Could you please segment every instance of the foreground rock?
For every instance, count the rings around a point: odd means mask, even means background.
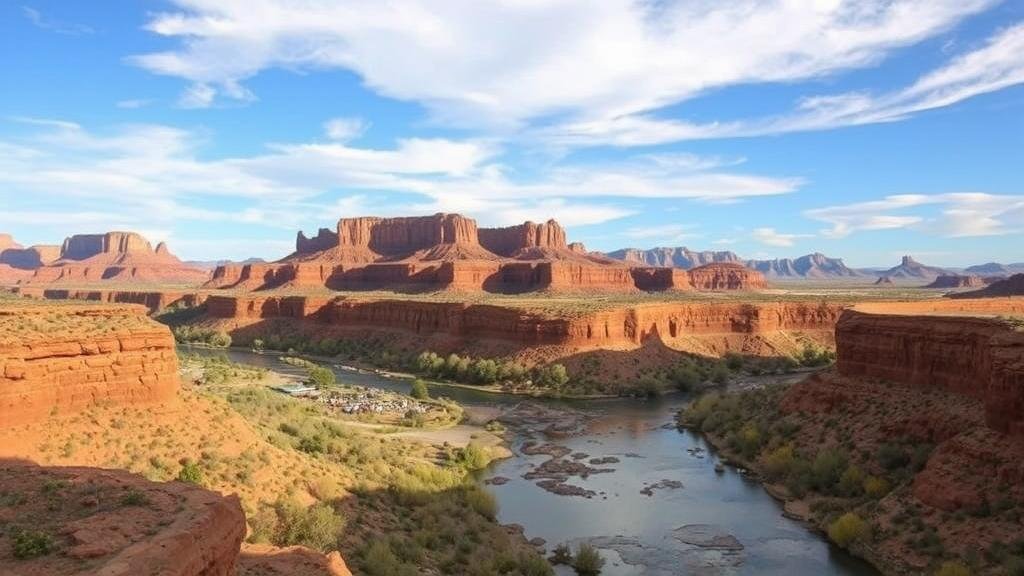
[[[5,494],[5,506],[0,511],[0,519],[7,529],[0,531],[0,573],[24,576],[61,576],[101,574],[105,576],[226,576],[234,574],[240,544],[246,532],[245,518],[237,496],[225,497],[183,482],[155,483],[123,471],[76,467],[45,468],[29,464],[8,462],[0,463],[0,493]]]

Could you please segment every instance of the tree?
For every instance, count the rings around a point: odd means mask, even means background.
[[[260,352],[264,351],[265,347],[265,342],[261,339],[254,339],[252,342],[252,350],[255,352]]]
[[[537,371],[536,382],[541,387],[557,389],[568,383],[569,377],[566,368],[561,364],[552,364],[542,367]]]
[[[424,400],[430,398],[428,387],[424,381],[420,379],[415,379],[412,384],[410,395],[417,400]]]
[[[320,366],[315,366],[309,369],[309,383],[319,389],[329,387],[334,385],[336,381],[335,375],[333,371],[327,368]]]

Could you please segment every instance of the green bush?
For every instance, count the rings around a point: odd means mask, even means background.
[[[49,534],[39,530],[15,530],[12,539],[13,544],[12,551],[15,558],[20,559],[30,559],[48,554],[54,550],[54,543]]]
[[[370,576],[415,576],[418,572],[417,567],[405,563],[396,556],[387,541],[381,540],[375,540],[363,550],[362,561],[364,572]]]
[[[569,381],[569,377],[565,366],[561,364],[552,364],[540,368],[536,370],[535,384],[544,388],[559,389],[566,385]]]
[[[177,477],[179,481],[190,483],[198,485],[202,485],[204,481],[204,476],[202,468],[198,463],[188,460],[186,460],[182,465]]]
[[[712,369],[709,376],[711,381],[717,384],[726,384],[729,380],[730,376],[730,372],[727,366],[722,363],[716,363]]]
[[[840,478],[838,486],[839,493],[845,496],[851,497],[855,497],[860,495],[864,489],[865,475],[863,471],[855,465],[851,464],[846,469]]]
[[[827,531],[830,539],[834,541],[838,546],[845,548],[852,544],[863,540],[869,535],[870,529],[867,523],[855,513],[849,512],[841,516],[829,525]]]
[[[595,576],[600,574],[605,562],[594,547],[584,543],[579,546],[572,565],[578,575],[583,576]]]
[[[426,384],[423,380],[417,379],[413,381],[411,388],[410,395],[417,400],[422,400],[429,399],[429,391]]]
[[[121,506],[144,506],[148,504],[149,500],[146,494],[136,489],[132,489],[122,496],[121,501]]]
[[[318,503],[306,508],[294,501],[288,500],[275,503],[275,510],[277,517],[277,529],[274,543],[279,546],[300,545],[326,552],[336,549],[338,539],[345,525],[345,519],[326,503]]]

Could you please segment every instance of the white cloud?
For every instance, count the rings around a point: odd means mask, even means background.
[[[174,0],[178,9],[154,15],[145,27],[154,33],[181,40],[175,49],[130,57],[130,61],[155,73],[179,77],[229,98],[250,96],[240,84],[267,69],[347,69],[359,75],[368,88],[388,97],[424,103],[437,119],[466,125],[514,123],[561,113],[580,121],[607,120],[654,110],[720,87],[761,82],[791,82],[875,64],[893,49],[921,41],[994,4],[996,0],[833,0],[825,2],[767,2],[752,0],[669,2],[554,0],[523,2],[463,2],[456,0],[399,0],[383,3],[325,0],[307,0],[299,10],[290,0]]]
[[[790,193],[803,184],[799,179],[730,173],[719,169],[736,162],[688,155],[644,156],[618,163],[555,165],[522,180],[499,163],[501,149],[488,140],[400,139],[390,148],[359,147],[339,141],[269,144],[264,152],[248,156],[204,159],[201,154],[211,135],[159,125],[132,125],[95,132],[68,121],[23,118],[18,121],[39,127],[34,133],[0,145],[0,187],[34,200],[32,205],[10,206],[4,215],[9,221],[27,223],[39,217],[35,204],[48,200],[56,207],[48,223],[55,225],[74,209],[90,215],[98,204],[106,207],[105,216],[88,221],[96,228],[102,223],[131,228],[184,221],[241,223],[294,230],[330,215],[433,213],[439,211],[467,213],[487,224],[505,224],[556,217],[568,226],[601,223],[637,213],[644,199],[687,199],[706,202],[735,202],[746,198]]]
[[[813,237],[813,235],[805,234],[789,234],[777,232],[774,228],[768,227],[754,229],[751,234],[754,240],[766,245],[784,247],[789,247],[794,245],[797,239]]]
[[[183,93],[179,99],[179,105],[184,108],[206,108],[212,105],[217,92],[216,89],[208,84],[200,83],[195,83],[188,87]]]
[[[542,129],[538,132],[542,138],[564,145],[589,145],[610,144],[618,146],[648,145],[687,140],[758,136],[794,132],[820,130],[846,126],[898,121],[923,111],[952,105],[976,96],[1024,83],[1024,23],[996,32],[982,47],[955,57],[931,72],[923,75],[910,85],[894,91],[877,95],[866,92],[851,92],[833,95],[808,97],[801,100],[794,111],[782,115],[764,118],[699,124],[676,119],[664,119],[642,114],[636,114],[580,121]]]
[[[116,107],[123,109],[137,109],[142,108],[148,106],[153,102],[149,99],[127,99],[116,102]]]
[[[357,138],[363,135],[369,127],[369,124],[361,118],[332,118],[325,123],[324,127],[325,135],[332,140],[346,142]]]
[[[914,194],[889,196],[878,200],[806,210],[804,216],[830,224],[830,228],[821,231],[822,235],[834,238],[842,238],[858,231],[896,229],[912,229],[931,234],[949,237],[989,236],[1024,232],[1024,195],[999,195],[983,193],[948,193],[931,195]]]

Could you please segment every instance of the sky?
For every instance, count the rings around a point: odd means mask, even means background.
[[[934,265],[1024,262],[1024,2],[989,0],[504,0],[490,1],[204,0],[14,1],[0,4],[0,228],[22,244],[57,243],[70,234],[135,229],[186,259],[280,258],[292,250],[296,231],[333,228],[340,217],[462,213],[489,227],[555,218],[590,249],[667,246],[733,251],[747,258],[793,257],[820,250],[853,266],[892,266],[905,253]]]

